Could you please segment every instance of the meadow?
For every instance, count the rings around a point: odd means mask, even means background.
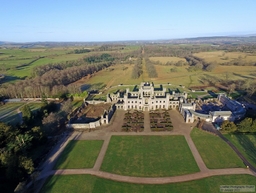
[[[85,78],[80,80],[75,83],[88,88],[93,89],[100,89],[103,93],[101,94],[105,95],[113,90],[117,90],[116,86],[120,85],[120,84],[132,87],[132,85],[139,84],[144,81],[154,82],[156,84],[165,84],[170,83],[174,89],[174,87],[180,87],[180,85],[184,85],[186,89],[187,88],[195,86],[205,86],[206,82],[202,79],[209,77],[214,77],[216,80],[221,79],[226,79],[228,74],[229,80],[239,80],[252,79],[253,75],[252,74],[256,73],[256,66],[219,66],[211,72],[203,71],[188,72],[188,66],[176,67],[178,72],[171,72],[170,70],[174,66],[155,65],[158,76],[157,78],[148,78],[147,74],[141,76],[137,79],[132,79],[131,76],[133,65],[125,64],[118,64],[110,67],[111,71],[105,69],[96,73],[89,78]],[[124,67],[129,67],[124,71]],[[212,89],[212,86],[209,86],[209,89]],[[116,87],[114,89],[111,87]],[[145,74],[146,72],[142,73]]]
[[[88,53],[82,54],[71,54],[69,53],[76,48],[71,47],[67,48],[68,47],[61,47],[59,48],[48,48],[44,49],[40,48],[28,49],[17,48],[7,49],[0,49],[0,73],[4,73],[7,77],[7,80],[18,79],[22,79],[26,77],[30,77],[32,70],[34,67],[51,63],[62,62],[79,59],[84,57]]]
[[[170,62],[176,63],[180,61],[186,62],[185,58],[177,57],[150,57],[149,59],[156,62],[158,61],[163,64],[167,64],[165,63]]]
[[[256,179],[254,176],[246,175],[233,175],[215,176],[193,181],[177,183],[157,185],[153,184],[149,185],[141,184],[134,184],[114,181],[105,179],[90,175],[63,175],[61,176],[53,176],[49,178],[44,186],[40,192],[43,193],[48,193],[52,192],[57,193],[68,193],[72,192],[76,193],[81,192],[96,193],[100,192],[109,193],[132,193],[130,192],[137,193],[145,192],[148,193],[163,193],[172,192],[179,193],[188,192],[195,193],[193,192],[201,193],[212,192],[210,193],[220,192],[220,185],[239,185],[243,184],[250,185],[256,185]]]
[[[231,147],[220,138],[219,137],[212,134],[206,132],[197,128],[194,128],[191,133],[191,137],[205,164],[206,164],[207,168],[211,169],[232,168],[245,167],[245,166],[242,161],[237,155],[231,148]]]
[[[112,173],[123,175],[132,176],[154,177],[173,176],[182,175],[192,173],[199,172],[199,169],[190,150],[184,137],[185,136],[112,136],[105,156],[103,162],[101,166],[101,170]]]
[[[103,141],[101,140],[85,140],[83,141],[70,141],[61,154],[56,163],[55,168],[56,169],[67,169],[86,168],[92,168],[97,158],[103,143]]]
[[[239,59],[245,62],[256,61],[256,55],[248,54],[250,53],[237,52],[233,52],[217,51],[213,51],[211,52],[201,52],[193,54],[195,56],[203,59],[207,62],[213,62],[222,63],[229,62],[236,59]]]

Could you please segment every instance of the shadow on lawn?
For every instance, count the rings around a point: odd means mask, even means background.
[[[60,155],[60,156],[57,161],[54,167],[54,169],[61,169],[66,168],[66,167],[69,163],[65,161],[68,159],[70,153],[74,148],[78,142],[79,141],[73,140],[71,140],[67,145],[64,150]]]
[[[235,135],[235,136],[239,142],[242,147],[244,148],[245,152],[250,158],[253,163],[256,163],[256,151],[254,143],[249,139],[250,137],[255,138],[256,138],[256,135],[249,134],[251,135],[243,134],[239,134]]]

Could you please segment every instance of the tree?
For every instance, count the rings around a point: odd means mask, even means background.
[[[234,123],[227,120],[225,120],[221,125],[221,131],[228,132],[235,132],[237,129],[236,125]]]
[[[20,108],[20,110],[22,113],[22,117],[24,122],[26,122],[26,123],[30,121],[32,117],[32,113],[29,106],[27,104],[23,106]]]
[[[253,123],[253,122],[252,118],[246,117],[248,118],[246,118],[240,122],[237,126],[239,132],[249,132],[251,131],[251,127]]]

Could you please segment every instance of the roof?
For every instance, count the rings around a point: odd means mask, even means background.
[[[229,116],[233,113],[230,111],[213,111],[209,113],[212,114],[214,116]]]
[[[209,114],[204,114],[196,112],[192,110],[189,110],[192,114],[198,117],[209,118],[210,117]]]

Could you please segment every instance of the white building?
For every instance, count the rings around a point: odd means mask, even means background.
[[[110,102],[115,103],[117,109],[122,109],[127,110],[134,109],[146,111],[159,109],[163,109],[178,108],[180,103],[181,103],[187,99],[187,93],[175,93],[175,91],[173,91],[167,92],[167,89],[162,87],[160,84],[160,88],[155,88],[153,83],[143,82],[139,85],[139,87],[137,91],[130,91],[128,87],[124,93],[118,92],[115,94],[108,94],[107,98],[107,102]]]

